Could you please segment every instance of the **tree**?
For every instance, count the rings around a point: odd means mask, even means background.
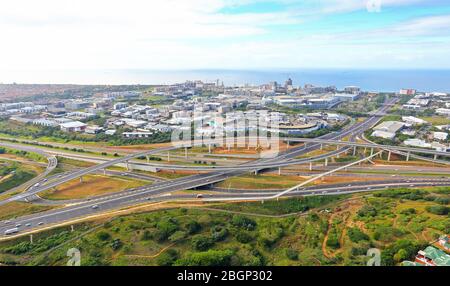
[[[176,220],[170,218],[168,219],[164,219],[159,222],[158,222],[156,226],[160,233],[160,240],[162,241],[166,239],[179,229],[178,225],[176,221]]]
[[[228,230],[225,228],[221,226],[215,226],[211,228],[211,237],[214,242],[217,242],[222,241],[226,238],[228,234]]]
[[[115,251],[119,249],[123,246],[123,242],[119,239],[114,239],[110,246],[111,246],[111,248]]]
[[[377,211],[374,207],[367,205],[365,205],[357,212],[358,216],[363,217],[373,217],[377,215]]]
[[[208,249],[213,246],[214,242],[208,237],[200,235],[196,235],[198,236],[193,237],[191,243],[193,249],[199,251],[204,251]]]
[[[241,243],[245,243],[244,244],[251,242],[254,239],[252,235],[245,231],[241,230],[238,230],[236,234],[236,240]]]
[[[102,241],[105,241],[110,239],[111,237],[111,236],[108,232],[102,231],[97,234],[97,238]]]
[[[186,223],[185,227],[188,233],[189,234],[193,234],[197,233],[201,230],[201,226],[197,221],[191,220]]]
[[[419,250],[425,248],[428,243],[420,243],[416,241],[413,241],[405,239],[400,239],[402,240],[398,240],[384,249],[381,255],[381,261],[382,265],[387,266],[393,266],[398,263],[404,260],[413,259]]]
[[[435,205],[437,206],[430,206],[426,207],[426,210],[431,213],[433,214],[440,215],[448,215],[450,212],[450,208],[445,206],[441,206]]]
[[[298,260],[298,252],[295,250],[291,248],[287,248],[289,249],[286,249],[286,255],[289,259],[294,261]]]

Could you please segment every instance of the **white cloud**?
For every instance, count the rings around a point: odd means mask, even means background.
[[[431,45],[427,42],[411,46],[410,42],[399,39],[419,35],[441,35],[444,29],[448,30],[450,21],[448,16],[419,19],[367,34],[361,33],[322,34],[299,39],[293,31],[291,37],[280,37],[270,29],[275,25],[301,24],[311,16],[352,11],[365,8],[365,0],[305,0],[301,10],[294,0],[282,0],[294,8],[285,11],[269,13],[221,14],[219,10],[228,5],[239,5],[256,2],[253,0],[130,0],[126,1],[112,0],[79,1],[71,0],[16,0],[2,2],[0,12],[0,31],[2,42],[0,46],[0,79],[15,71],[27,70],[36,71],[46,70],[127,69],[137,68],[148,69],[230,68],[286,67],[378,67],[382,65],[399,65],[424,66],[431,63],[450,66],[448,54],[449,40]],[[382,5],[396,6],[420,2],[417,0],[382,0]]]

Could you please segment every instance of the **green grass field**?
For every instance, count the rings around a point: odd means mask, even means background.
[[[0,160],[0,193],[7,191],[21,185],[26,182],[37,176],[37,168],[23,164],[15,162],[11,162],[6,160]]]
[[[436,126],[437,125],[446,125],[450,124],[450,118],[442,116],[434,116],[430,117],[422,117],[420,118]]]

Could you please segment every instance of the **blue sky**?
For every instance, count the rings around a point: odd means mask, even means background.
[[[390,69],[450,69],[450,1],[436,0],[265,0],[98,0],[86,1],[64,0],[16,0],[3,3],[0,12],[0,31],[2,38],[0,49],[0,79],[22,74],[27,71],[31,74],[39,74],[47,70],[55,71],[117,69],[287,69],[308,68]]]

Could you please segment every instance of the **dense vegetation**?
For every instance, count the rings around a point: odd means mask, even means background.
[[[182,208],[130,215],[118,218],[106,223],[97,230],[72,241],[74,234],[63,231],[54,231],[38,239],[31,245],[25,240],[0,244],[0,262],[12,264],[39,264],[62,265],[67,261],[66,252],[69,248],[77,247],[82,252],[82,265],[221,265],[225,266],[234,265],[256,266],[263,265],[365,265],[368,259],[367,251],[373,247],[382,250],[382,265],[396,265],[405,260],[413,259],[414,255],[441,234],[450,232],[450,219],[443,209],[448,207],[450,188],[436,188],[431,190],[417,190],[399,189],[375,192],[371,195],[347,197],[312,197],[274,201],[220,205],[223,210],[188,209]],[[301,215],[278,216],[303,210]],[[248,213],[264,214],[262,216]]]

